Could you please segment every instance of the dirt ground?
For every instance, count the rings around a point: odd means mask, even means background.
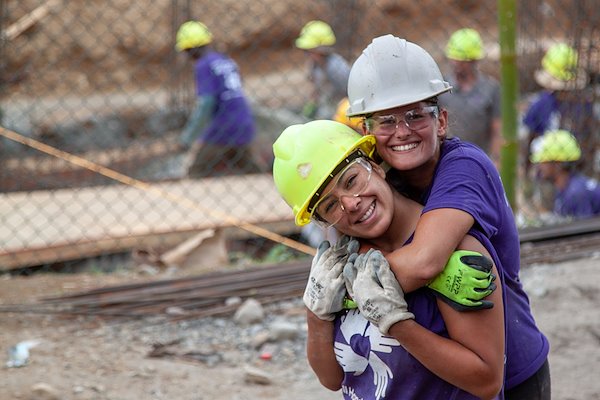
[[[42,341],[30,351],[29,363],[22,368],[8,368],[3,365],[0,370],[0,399],[109,399],[113,400],[166,399],[198,400],[203,399],[340,399],[341,395],[322,388],[308,367],[304,353],[305,328],[301,300],[269,307],[263,323],[240,327],[230,318],[214,318],[176,323],[158,323],[151,321],[101,321],[88,317],[69,318],[47,315],[1,312],[0,317],[0,349],[4,364],[8,357],[8,349],[19,341],[36,339]],[[534,314],[538,323],[551,342],[551,368],[554,400],[600,399],[600,380],[596,379],[600,363],[600,298],[598,283],[600,279],[600,263],[597,257],[564,263],[532,266],[522,270],[522,279],[531,298]],[[85,290],[98,286],[137,281],[145,278],[123,275],[62,275],[41,274],[30,277],[0,277],[0,304],[24,304],[46,296]],[[268,344],[259,349],[249,345],[271,322],[282,319],[299,327],[299,334],[291,339]],[[170,354],[182,354],[191,350],[201,354],[199,362],[176,357],[148,358],[154,343],[166,343],[179,341]],[[248,380],[248,368],[257,369],[269,383],[257,383],[258,378]],[[270,352],[273,358],[263,356]]]

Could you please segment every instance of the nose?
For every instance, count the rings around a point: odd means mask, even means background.
[[[358,195],[342,195],[339,200],[340,201],[340,205],[343,211],[347,213],[351,213],[359,208],[359,205],[361,201],[361,197]]]
[[[395,127],[394,136],[399,138],[403,138],[408,137],[411,133],[410,129],[408,127],[405,122],[406,121],[398,121]]]

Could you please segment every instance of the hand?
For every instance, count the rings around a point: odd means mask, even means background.
[[[308,102],[304,104],[302,111],[302,115],[308,119],[313,119],[317,112],[318,108],[317,104],[313,101],[308,101]]]
[[[327,240],[321,243],[313,260],[308,281],[303,298],[305,305],[320,319],[330,321],[335,320],[335,314],[343,309],[346,290],[342,273],[349,256],[357,251],[359,247],[358,241],[345,235],[343,235],[332,248]]]
[[[490,259],[476,252],[463,250],[453,252],[443,271],[431,282],[427,286],[434,291],[434,294],[458,311],[468,311],[473,310],[488,309],[493,307],[493,302],[483,299],[492,293],[496,288],[494,281],[496,277],[491,273],[492,267],[492,263]]]
[[[414,315],[408,311],[408,307],[404,298],[404,294],[395,276],[391,270],[387,261],[379,250],[370,249],[367,253],[359,255],[352,255],[344,268],[344,277],[348,291],[356,302],[362,315],[373,324],[377,326],[383,334],[387,335],[390,327],[396,323],[408,319],[414,319]]]

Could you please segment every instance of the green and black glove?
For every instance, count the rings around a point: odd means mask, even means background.
[[[315,116],[318,110],[318,106],[316,102],[312,101],[309,101],[304,104],[302,111],[302,115],[308,119],[313,119]]]
[[[493,307],[493,302],[483,299],[492,293],[497,288],[493,281],[497,278],[491,273],[492,269],[492,261],[488,258],[477,252],[464,250],[454,251],[443,271],[431,282],[426,286],[432,289],[434,294],[456,310],[461,311],[471,311],[475,310],[488,309]]]

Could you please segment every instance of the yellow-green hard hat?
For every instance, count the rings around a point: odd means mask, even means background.
[[[447,44],[445,53],[448,58],[459,61],[469,61],[484,59],[485,54],[482,40],[479,34],[476,30],[469,28],[464,28],[454,32],[451,36]]]
[[[554,45],[548,49],[542,60],[542,66],[545,71],[555,78],[564,81],[568,81],[574,78],[576,74],[576,70],[578,59],[577,51],[566,44],[562,43]]]
[[[314,20],[308,22],[302,29],[300,35],[295,42],[296,47],[304,50],[308,50],[323,46],[330,46],[336,44],[336,38],[331,26],[324,22],[318,20]]]
[[[189,49],[204,46],[212,42],[212,34],[203,23],[195,21],[187,21],[180,26],[176,35],[176,51],[183,51]]]
[[[363,136],[344,124],[335,121],[325,120],[317,120],[302,124],[292,125],[285,129],[273,145],[274,158],[273,171],[275,186],[285,201],[292,208],[296,225],[301,226],[308,224],[314,211],[308,211],[308,206],[315,194],[332,179],[337,166],[344,162],[351,154],[360,149],[366,156],[371,157],[375,149],[376,140],[373,135]]]
[[[569,132],[565,130],[549,131],[532,141],[531,146],[531,153],[530,160],[532,163],[553,162],[571,162],[579,160],[581,156],[581,149],[575,137]]]

